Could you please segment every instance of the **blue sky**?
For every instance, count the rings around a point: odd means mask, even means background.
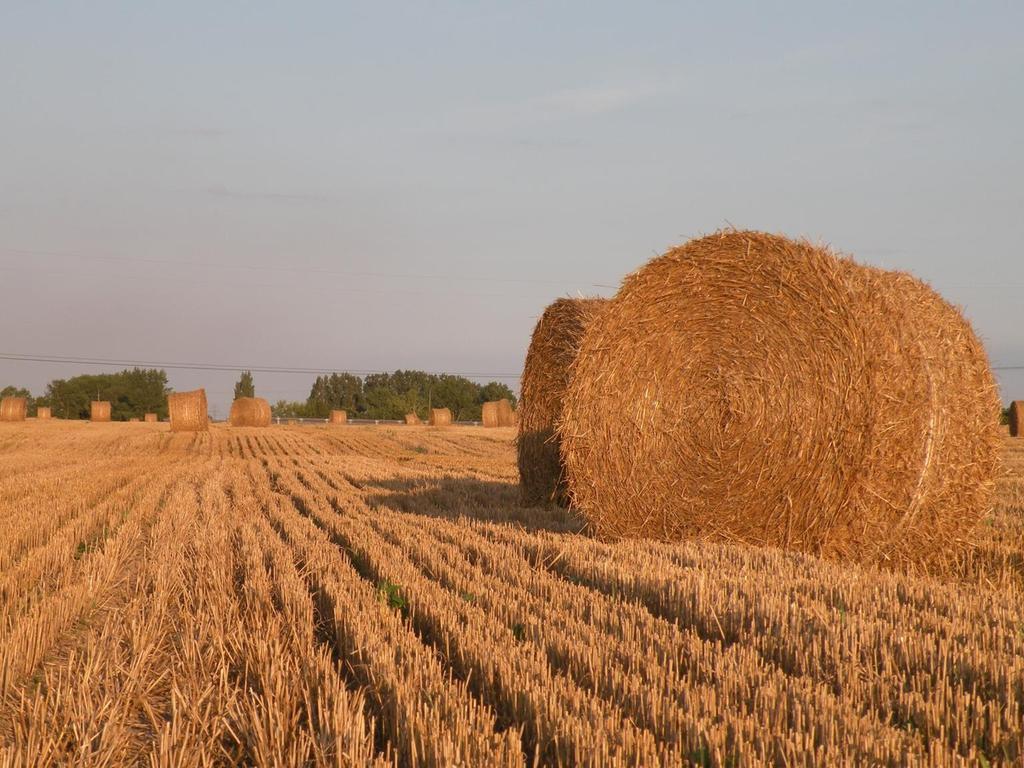
[[[1024,365],[1024,150],[1023,4],[1015,3],[547,3],[10,3],[0,5],[0,353],[372,370],[406,367],[513,376],[520,370],[532,325],[545,305],[560,295],[610,295],[623,276],[668,247],[728,224],[825,240],[869,263],[912,271],[965,309],[998,365]],[[0,360],[0,381],[42,390],[46,381],[84,368]],[[214,408],[225,414],[234,374],[171,370],[174,387],[207,386]],[[310,376],[261,374],[256,388],[270,399],[306,397]],[[1005,399],[1024,398],[1024,372],[999,372]]]

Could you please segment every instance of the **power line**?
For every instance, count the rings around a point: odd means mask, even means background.
[[[159,368],[181,370],[232,372],[248,371],[269,374],[286,374],[329,375],[333,373],[348,373],[356,375],[368,375],[384,372],[379,369],[370,369],[362,370],[325,367],[326,368],[247,365],[233,365],[191,362],[170,362],[97,358],[51,355],[31,355],[15,353],[0,353],[0,359],[15,361],[82,365]],[[438,376],[444,374],[462,376],[470,378],[519,379],[522,374],[514,373],[460,372],[443,371],[435,372],[427,372]]]

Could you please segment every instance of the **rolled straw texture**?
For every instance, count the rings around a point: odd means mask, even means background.
[[[436,409],[431,409],[429,421],[430,426],[450,426],[453,422],[452,412],[447,408]]]
[[[419,425],[422,423],[418,416],[415,412],[410,412],[405,415],[405,421],[406,425]]]
[[[242,397],[233,401],[229,417],[229,423],[235,427],[265,427],[271,424],[271,407],[266,399]]]
[[[47,420],[52,418],[52,409],[49,407],[45,407],[41,406],[37,408],[37,413],[36,418],[39,420]]]
[[[90,421],[95,422],[111,422],[111,403],[108,401],[92,401],[90,407]]]
[[[1009,432],[1011,437],[1024,437],[1024,401],[1013,401],[1010,406],[1009,413]]]
[[[348,422],[347,411],[343,410],[332,410],[330,414],[329,421],[330,424],[347,424]]]
[[[497,402],[498,422],[498,426],[505,427],[513,427],[517,425],[517,415],[508,399],[502,399]]]
[[[204,388],[188,392],[174,393],[168,395],[168,404],[170,420],[170,431],[175,432],[190,432],[209,431],[209,421],[206,395]]]
[[[522,500],[528,504],[543,504],[553,500],[564,505],[567,501],[563,472],[555,429],[562,413],[562,404],[568,381],[570,367],[576,356],[586,327],[607,304],[607,300],[598,298],[576,299],[562,298],[548,306],[535,326],[527,354],[522,378],[518,417],[517,455]]]
[[[481,416],[482,426],[489,428],[500,427],[500,417],[498,407],[498,401],[489,401],[483,403]]]
[[[559,431],[573,503],[601,537],[647,536],[667,540],[693,536],[779,546],[848,559],[924,561],[948,557],[990,507],[999,458],[998,396],[985,351],[961,314],[924,284],[907,275],[865,267],[810,244],[761,233],[728,231],[692,241],[661,256],[627,278],[615,299],[586,332],[571,375]]]
[[[23,397],[5,397],[0,400],[0,421],[7,422],[12,422],[25,421],[27,414],[27,399]]]

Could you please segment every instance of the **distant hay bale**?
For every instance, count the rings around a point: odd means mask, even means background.
[[[329,421],[330,424],[347,424],[348,420],[347,411],[343,410],[332,410],[330,414]]]
[[[1013,437],[1024,437],[1024,401],[1013,401],[1010,406],[1009,411],[1009,434]]]
[[[516,425],[516,418],[515,413],[508,399],[501,399],[501,400],[485,402],[482,407],[481,418],[483,427],[512,427]]]
[[[270,425],[272,416],[270,405],[265,399],[259,398],[240,397],[233,401],[229,417],[229,424],[234,427],[266,427]]]
[[[661,256],[627,278],[617,296],[586,331],[570,376],[559,432],[572,501],[598,535],[609,538],[644,536],[667,540],[690,536],[786,547],[834,557],[868,561],[942,561],[990,509],[1000,449],[996,387],[984,349],[959,311],[910,275],[865,267],[808,243],[760,233],[729,231],[694,240]]]
[[[498,401],[489,401],[484,403],[483,402],[481,415],[482,425],[488,428],[494,428],[500,426],[500,420],[498,410]]]
[[[431,409],[429,420],[430,426],[450,426],[453,422],[453,418],[451,410],[447,408]]]
[[[27,399],[23,397],[4,397],[0,402],[0,421],[7,422],[17,422],[24,421],[27,416]]]
[[[158,415],[155,413],[146,413],[144,416],[144,421],[147,423],[154,423],[158,422]]]
[[[172,432],[192,432],[207,431],[209,427],[209,420],[206,395],[204,388],[188,392],[174,393],[168,395],[168,407],[170,418],[170,428]]]
[[[128,419],[129,423],[141,423],[141,422],[140,418],[136,417],[132,417]]]
[[[37,408],[36,418],[39,420],[47,420],[52,418],[52,411],[50,407],[45,407],[41,406]]]
[[[90,405],[90,421],[95,422],[111,422],[111,403],[108,401],[92,401]]]
[[[404,415],[406,425],[419,425],[422,423],[418,416],[415,412],[411,412]]]
[[[598,298],[569,299],[564,297],[548,306],[537,323],[532,336],[522,376],[518,420],[517,456],[522,500],[528,504],[541,504],[553,501],[563,505],[568,502],[555,429],[562,412],[562,403],[568,380],[570,366],[575,358],[586,327],[607,304],[607,300]]]

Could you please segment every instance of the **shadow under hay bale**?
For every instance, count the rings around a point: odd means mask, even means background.
[[[342,425],[348,423],[347,411],[343,410],[332,410],[330,414],[329,421],[330,424]]]
[[[271,422],[271,408],[268,402],[262,398],[239,397],[233,401],[229,416],[229,424],[234,427],[268,427]]]
[[[1009,433],[1011,437],[1024,437],[1024,401],[1013,401],[1010,406],[1009,411]]]
[[[0,421],[7,422],[16,422],[25,421],[27,414],[27,399],[23,397],[4,397],[0,402]]]
[[[808,243],[760,233],[726,231],[675,248],[628,277],[608,307],[587,329],[570,376],[559,434],[573,503],[602,537],[644,536],[668,540],[693,536],[770,545],[865,561],[940,561],[950,556],[990,507],[1000,450],[997,391],[984,349],[959,311],[911,276],[862,266]]]
[[[92,401],[90,405],[90,421],[93,422],[103,423],[111,421],[111,403],[108,401]]]
[[[447,408],[436,409],[431,409],[429,420],[430,426],[450,426],[453,422],[453,418],[451,410]]]
[[[534,330],[524,366],[518,414],[517,456],[522,499],[525,504],[541,504],[553,501],[563,505],[568,503],[555,427],[562,414],[562,404],[571,365],[588,324],[607,304],[607,300],[596,298],[583,299],[559,299],[546,308]]]
[[[168,407],[170,419],[170,431],[175,432],[197,432],[209,430],[209,419],[206,394],[204,388],[188,392],[174,393],[168,395]]]

